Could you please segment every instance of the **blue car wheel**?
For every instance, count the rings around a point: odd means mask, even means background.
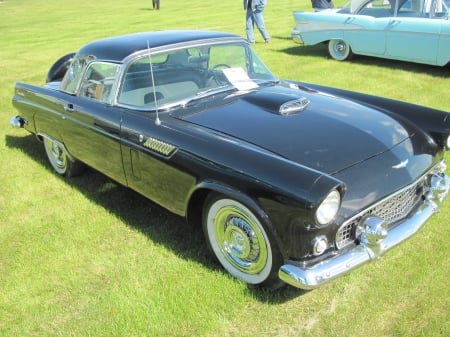
[[[343,61],[351,58],[353,54],[350,45],[346,42],[342,40],[330,40],[328,45],[328,49],[330,56],[334,59],[338,61]]]

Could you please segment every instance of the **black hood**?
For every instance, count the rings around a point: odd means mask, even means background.
[[[297,163],[331,175],[388,151],[408,139],[415,132],[410,127],[377,110],[340,98],[313,91],[307,91],[279,86],[271,86],[250,93],[217,97],[199,112],[184,115],[179,118],[256,145]],[[282,105],[289,102],[302,102],[298,111],[283,115],[279,110]]]

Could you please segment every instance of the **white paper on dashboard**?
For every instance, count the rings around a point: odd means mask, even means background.
[[[227,68],[222,70],[224,74],[228,80],[232,84],[239,90],[248,90],[253,89],[258,87],[256,83],[249,78],[247,74],[242,67],[237,67],[233,68]]]

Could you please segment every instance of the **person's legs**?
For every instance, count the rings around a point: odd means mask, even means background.
[[[254,20],[258,29],[260,32],[265,41],[267,42],[270,40],[270,36],[266,30],[265,26],[263,13],[262,11],[257,9],[253,14]]]
[[[247,10],[246,13],[246,29],[247,39],[249,43],[253,43],[255,42],[254,37],[254,23],[253,14],[251,10]]]

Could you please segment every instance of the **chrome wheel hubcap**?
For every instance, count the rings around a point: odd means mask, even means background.
[[[262,271],[266,265],[268,257],[268,252],[264,237],[260,229],[257,220],[237,208],[229,206],[226,206],[219,209],[214,220],[214,230],[216,239],[220,250],[227,261],[235,268],[248,274],[256,274]]]
[[[48,159],[55,171],[60,174],[65,174],[68,166],[68,159],[66,154],[63,149],[59,143],[47,138],[44,138],[44,144]]]
[[[66,160],[67,160],[64,152],[63,151],[56,143],[52,142],[51,143],[51,153],[53,157],[53,160],[55,164],[57,167],[62,169],[66,167]]]

